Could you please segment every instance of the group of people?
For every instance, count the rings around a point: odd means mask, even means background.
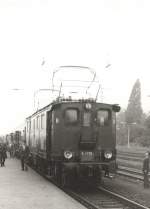
[[[15,157],[16,149],[14,144],[9,144],[7,147],[7,151],[9,152],[10,158],[11,158]]]
[[[19,157],[21,161],[21,169],[27,171],[28,169],[27,165],[29,158],[29,152],[30,154],[29,148],[24,141],[18,148],[14,150],[14,146],[12,145],[7,146],[5,143],[0,143],[0,165],[1,167],[5,166],[5,161],[7,157],[7,153],[9,153],[10,157],[11,158],[17,156],[13,153],[18,153],[17,157]]]

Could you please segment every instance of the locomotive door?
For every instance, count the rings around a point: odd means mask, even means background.
[[[87,149],[87,150],[91,149],[95,147],[96,141],[94,138],[92,121],[92,112],[90,111],[83,111],[82,120],[81,136],[80,145],[82,149]]]
[[[51,139],[52,125],[52,112],[50,111],[47,112],[47,118],[46,116],[47,120],[47,121],[46,125],[47,123],[46,130],[46,148],[47,158],[50,159],[51,144]]]

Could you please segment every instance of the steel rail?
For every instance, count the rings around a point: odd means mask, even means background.
[[[100,208],[92,203],[86,199],[82,197],[78,194],[67,188],[65,188],[59,185],[58,184],[53,178],[43,174],[42,172],[38,171],[35,169],[31,167],[33,170],[34,170],[40,175],[48,181],[50,182],[60,189],[71,197],[76,200],[87,208],[90,209],[100,209]]]
[[[32,168],[33,169],[40,175],[48,181],[50,182],[60,189],[71,197],[76,200],[84,206],[89,209],[99,209],[101,208],[114,209],[114,207],[115,206],[111,205],[110,206],[111,202],[108,207],[101,207],[93,203],[89,200],[88,200],[81,195],[74,191],[68,188],[63,187],[59,185],[58,184],[53,178],[46,175],[45,175],[39,171],[35,170],[36,169]],[[104,205],[105,201],[104,198],[103,200],[99,200],[99,204],[100,204]],[[116,208],[121,209],[125,207],[118,208],[118,207]],[[117,201],[117,202],[121,203],[118,200]],[[99,191],[99,188],[95,188],[98,189]],[[114,199],[116,200],[116,198]]]
[[[76,200],[87,208],[90,209],[99,209],[99,207],[91,202],[84,198],[80,195],[68,189],[65,189],[61,188],[63,191]]]
[[[108,194],[112,197],[116,198],[117,199],[121,202],[123,202],[129,206],[133,208],[140,209],[149,209],[149,207],[144,206],[134,201],[130,200],[127,198],[123,196],[116,193],[110,191],[102,187],[98,187],[98,189]]]
[[[125,207],[129,207],[133,209],[133,208],[138,209],[149,209],[149,208],[129,199],[116,193],[110,191],[102,187],[97,187],[98,191],[102,191],[100,192],[104,193],[112,199],[119,201],[117,202],[123,205],[123,209]],[[43,177],[45,178],[59,188],[67,194],[76,200],[87,208],[90,209],[99,209],[102,207],[96,205],[89,200],[88,200],[81,195],[76,192],[73,191],[73,190],[66,188],[64,188],[59,185],[53,180],[45,176]],[[115,206],[111,205],[108,207],[107,205],[107,209],[112,208],[114,209],[114,207]],[[101,202],[104,202],[104,200],[99,200],[99,204],[100,206]],[[104,208],[106,208],[105,206]]]
[[[99,201],[98,205],[97,205],[88,200],[81,195],[74,191],[72,190],[74,189],[65,188],[59,185],[58,184],[53,178],[46,175],[41,172],[36,170],[37,169],[31,168],[33,169],[40,175],[46,179],[48,181],[52,183],[59,188],[64,192],[76,200],[87,208],[90,209],[98,209],[102,208],[101,206],[97,206],[105,203],[102,202],[106,202],[109,200],[100,200],[99,198]],[[128,207],[138,209],[149,209],[149,208],[127,198],[118,194],[108,190],[102,187],[97,187],[98,191],[100,191],[104,194],[111,199],[113,198],[116,202],[116,203],[124,205],[120,208]],[[114,208],[113,204],[110,202],[107,207],[107,209],[110,208]],[[107,206],[104,206],[105,209],[106,207]]]
[[[126,176],[133,179],[137,179],[143,181],[144,179],[142,171],[138,170],[139,169],[134,169],[123,166],[119,166],[118,169],[117,174],[120,175]],[[148,175],[150,178],[150,171]]]

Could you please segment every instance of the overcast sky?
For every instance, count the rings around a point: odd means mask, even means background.
[[[34,91],[40,88],[49,88],[50,86],[52,71],[61,65],[79,65],[88,66],[96,70],[104,88],[104,102],[117,103],[126,108],[132,88],[137,78],[141,80],[142,96],[142,105],[145,112],[150,111],[150,92],[149,77],[150,63],[149,59],[150,53],[150,32],[149,28],[150,14],[150,0],[52,0],[0,0],[0,92],[1,96],[0,109],[0,134],[6,133],[10,132],[23,123],[25,118],[34,111]],[[41,101],[44,97],[48,100],[48,92],[42,92]],[[111,64],[111,68],[105,69],[106,64]],[[23,89],[19,91],[10,90],[14,88]],[[41,63],[44,57],[45,63],[42,67]]]

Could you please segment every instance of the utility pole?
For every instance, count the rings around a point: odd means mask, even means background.
[[[120,122],[121,124],[125,124],[127,127],[127,147],[130,148],[130,129],[131,125],[136,125],[136,122],[130,123],[124,122]]]
[[[127,139],[128,139],[127,143],[127,147],[130,148],[130,126],[131,125],[127,124]]]

